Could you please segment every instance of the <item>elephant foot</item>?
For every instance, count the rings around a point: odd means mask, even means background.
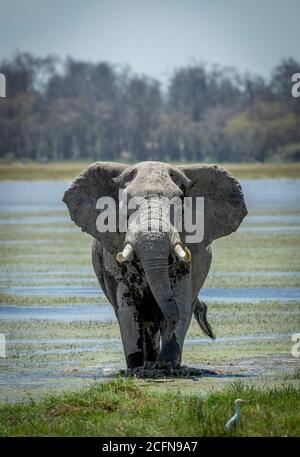
[[[166,363],[154,362],[147,362],[141,367],[137,367],[133,369],[122,370],[120,374],[124,376],[132,376],[138,378],[162,379],[169,378],[195,378],[203,376],[210,376],[218,374],[212,371],[196,368],[195,367],[183,366],[175,362],[175,363],[170,362]]]
[[[141,368],[140,366],[140,369],[147,370],[176,370],[180,369],[180,363],[176,361],[172,362],[168,361],[170,362],[160,361],[159,360],[154,362],[148,361],[147,360]]]
[[[161,365],[162,368],[166,368],[171,367],[175,365],[180,367],[180,362],[181,356],[180,352],[180,347],[175,334],[173,334],[171,339],[168,341],[163,343],[162,348],[157,361],[156,363]]]
[[[158,360],[158,361],[154,363],[154,369],[163,370],[168,370],[170,371],[175,370],[179,370],[181,366],[180,362],[176,361],[170,361]]]
[[[137,352],[130,354],[127,357],[127,365],[129,369],[133,369],[135,368],[142,367],[144,363],[144,356],[142,351],[137,351]]]

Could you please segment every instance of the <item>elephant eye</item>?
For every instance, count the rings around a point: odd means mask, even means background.
[[[238,206],[242,200],[242,198],[241,194],[237,192],[234,192],[230,194],[228,198],[229,202],[232,206]]]
[[[134,169],[129,172],[129,173],[125,175],[124,180],[124,185],[126,185],[130,182],[136,177],[137,171],[138,170]]]
[[[169,174],[169,175],[172,180],[180,190],[184,193],[186,192],[187,187],[183,181],[183,180],[181,176],[171,171]]]
[[[170,174],[169,175],[173,182],[178,186],[181,184],[181,179],[180,181],[178,174],[177,176],[174,172],[170,172]]]
[[[135,177],[137,173],[137,169],[133,169],[128,172],[124,172],[116,178],[113,180],[121,186],[119,187],[126,187]]]

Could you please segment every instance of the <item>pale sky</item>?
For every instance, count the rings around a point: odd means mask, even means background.
[[[9,57],[17,50],[31,52],[39,56],[55,54],[61,57],[71,56],[77,59],[97,61],[105,60],[114,63],[129,64],[135,72],[147,74],[163,81],[167,79],[174,68],[188,64],[193,60],[232,66],[243,72],[248,71],[252,73],[269,76],[271,70],[282,58],[290,56],[300,60],[299,30],[300,0],[0,0],[0,58]]]

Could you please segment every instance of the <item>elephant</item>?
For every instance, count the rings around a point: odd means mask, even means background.
[[[92,263],[99,285],[114,309],[119,326],[126,361],[127,369],[149,366],[156,368],[177,368],[181,366],[184,340],[193,315],[204,333],[214,339],[213,330],[207,320],[207,304],[199,298],[199,293],[208,274],[212,259],[211,245],[214,240],[236,231],[247,214],[247,210],[241,185],[228,171],[217,165],[196,164],[175,166],[157,161],[146,161],[132,165],[113,162],[96,162],[80,174],[65,192],[63,199],[75,224],[92,236]],[[170,209],[164,206],[167,199],[178,198],[182,201],[189,197],[201,197],[204,203],[203,234],[201,241],[191,242],[184,227],[180,232],[170,217]],[[100,213],[97,203],[102,197],[111,197],[116,203],[116,213],[120,208],[120,190],[125,190],[127,197],[145,203],[137,205],[135,213],[128,217],[128,225],[125,230],[99,231],[96,224]],[[158,223],[152,228],[150,217]]]

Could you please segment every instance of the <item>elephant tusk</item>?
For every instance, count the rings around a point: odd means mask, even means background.
[[[131,245],[130,244],[126,244],[122,252],[119,252],[116,257],[116,259],[119,263],[123,263],[123,262],[132,260],[133,256],[133,249]]]
[[[177,244],[175,247],[175,253],[177,257],[181,260],[185,262],[190,262],[191,258],[191,256],[190,252],[187,247],[186,249],[185,247],[184,250],[180,244]]]

